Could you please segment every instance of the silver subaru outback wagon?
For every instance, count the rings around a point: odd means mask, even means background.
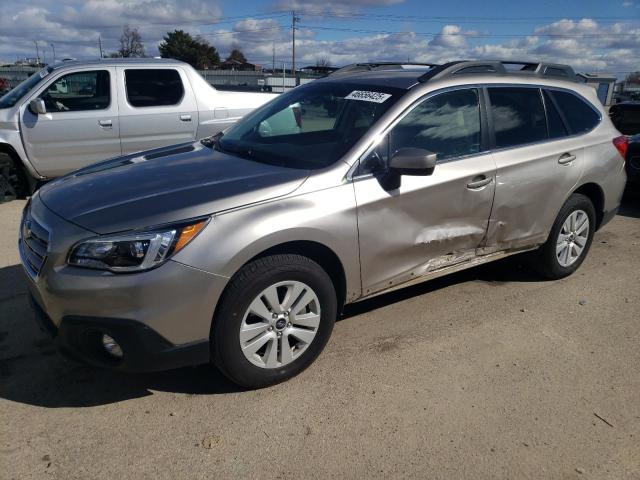
[[[507,65],[497,62],[456,62],[420,70],[364,65],[297,88],[261,107],[222,134],[204,140],[133,154],[84,168],[43,186],[33,197],[23,213],[19,248],[37,318],[68,354],[91,364],[129,371],[149,371],[212,362],[234,382],[247,387],[261,387],[288,379],[309,366],[324,348],[343,305],[527,250],[536,257],[535,266],[549,279],[571,275],[585,259],[595,232],[616,214],[625,182],[623,155],[627,144],[605,115],[593,89],[576,81],[570,66],[542,64]]]

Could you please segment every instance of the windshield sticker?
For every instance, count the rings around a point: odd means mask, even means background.
[[[351,100],[355,100],[371,102],[378,103],[382,103],[392,96],[386,93],[370,91],[353,91],[344,99]]]

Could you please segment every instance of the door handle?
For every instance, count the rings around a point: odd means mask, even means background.
[[[191,122],[191,115],[185,114],[181,115],[180,116],[180,120],[184,122]]]
[[[559,157],[558,162],[559,164],[563,165],[567,165],[572,163],[576,158],[576,156],[572,154],[568,153],[565,153]]]
[[[104,128],[112,128],[112,120],[110,119],[108,120],[98,120],[99,125]]]
[[[475,190],[480,189],[491,183],[494,179],[491,177],[487,177],[484,175],[480,175],[475,177],[467,184],[467,188],[470,189]]]

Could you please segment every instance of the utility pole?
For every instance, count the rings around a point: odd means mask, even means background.
[[[295,16],[295,11],[292,11],[292,64],[292,68],[291,70],[295,80],[294,84],[297,85],[297,78],[295,72],[296,71],[295,66],[295,39],[296,23],[300,21],[300,17]]]
[[[38,46],[37,40],[34,40],[34,42],[36,49],[36,58],[37,64],[39,67],[40,61]]]
[[[276,73],[275,72],[275,39],[272,44],[272,72]]]
[[[101,40],[101,36],[99,35],[98,43],[99,45],[99,58],[102,59],[103,57],[103,53]]]
[[[56,60],[55,47],[53,43],[50,43],[51,49],[52,47],[53,55],[53,62],[55,65]]]

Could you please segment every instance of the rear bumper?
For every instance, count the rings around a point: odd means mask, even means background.
[[[144,372],[159,371],[207,363],[210,359],[210,348],[207,340],[178,345],[174,345],[154,330],[140,322],[128,319],[73,316],[64,316],[58,328],[33,297],[29,295],[37,322],[42,329],[52,337],[62,353],[78,361],[100,367],[130,372]],[[112,356],[102,347],[102,334],[108,334],[122,347],[123,357],[119,359]]]

